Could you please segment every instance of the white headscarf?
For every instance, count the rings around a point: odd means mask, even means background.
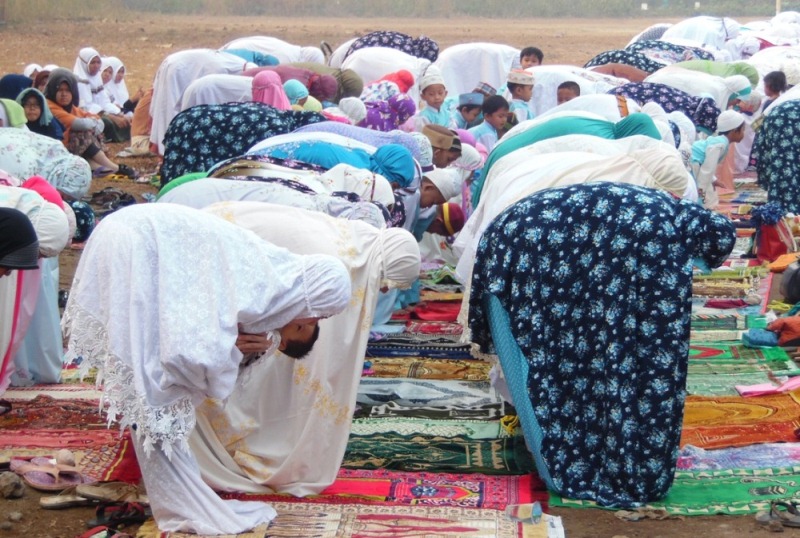
[[[34,71],[38,71],[36,72],[42,71],[42,67],[38,64],[34,63],[31,63],[26,66],[23,71],[23,75],[30,78],[33,78],[32,75]]]
[[[220,402],[208,402],[200,408],[196,432],[190,439],[192,451],[197,455],[204,480],[214,488],[229,491],[258,492],[276,491],[301,496],[318,493],[335,480],[346,448],[369,332],[381,285],[389,281],[408,287],[418,276],[420,263],[417,242],[410,233],[399,229],[379,230],[356,221],[348,221],[293,208],[250,202],[238,202],[211,205],[206,211],[251,231],[263,239],[286,247],[299,254],[322,253],[337,256],[347,267],[353,284],[349,305],[342,313],[320,322],[320,339],[308,356],[299,362],[280,356],[253,365],[249,380],[235,391],[224,405]]]
[[[183,447],[195,423],[194,406],[207,397],[226,399],[234,388],[243,354],[234,345],[239,332],[256,333],[275,331],[295,319],[332,316],[344,309],[351,294],[348,275],[342,263],[328,256],[300,257],[274,246],[230,224],[193,209],[169,204],[137,204],[112,213],[93,231],[81,258],[61,327],[70,338],[68,357],[84,357],[83,367],[98,367],[98,382],[104,384],[104,400],[109,403],[109,419],[117,419],[123,427],[136,424],[136,432],[148,453],[155,444],[169,458],[174,447]]]
[[[87,47],[81,49],[73,67],[73,72],[78,79],[79,101],[79,106],[83,109],[95,114],[104,111],[104,107],[110,100],[105,92],[101,76],[102,68],[94,75],[90,75],[88,70],[90,62],[95,58],[103,59],[95,48]]]
[[[129,94],[124,77],[119,83],[116,82],[116,78],[120,70],[125,67],[123,63],[119,58],[112,56],[103,58],[104,64],[103,69],[107,66],[112,67],[112,77],[108,84],[105,85],[107,91],[112,100],[117,106],[122,107],[129,98]]]

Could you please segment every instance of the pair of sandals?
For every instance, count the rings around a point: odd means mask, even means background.
[[[765,511],[759,512],[756,516],[756,520],[759,524],[772,526],[783,527],[800,528],[800,511],[797,503],[789,501],[771,501],[769,511]]]
[[[136,200],[132,194],[113,187],[107,187],[93,194],[90,200],[91,205],[99,206],[104,210],[101,214],[106,214],[114,211],[122,207],[135,204]]]
[[[93,481],[83,475],[75,465],[74,455],[69,450],[60,450],[54,461],[44,457],[34,457],[29,460],[21,459],[11,459],[9,469],[19,475],[22,480],[30,487],[38,490],[47,492],[62,491],[71,487]]]
[[[125,178],[134,180],[138,178],[138,173],[130,166],[123,164],[118,164],[118,169],[116,172],[109,169],[101,167],[94,170],[92,174],[95,178],[118,179],[125,179]]]

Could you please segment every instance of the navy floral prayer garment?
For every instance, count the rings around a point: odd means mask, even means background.
[[[757,163],[758,183],[768,191],[768,201],[778,202],[784,210],[794,213],[800,212],[800,100],[790,100],[779,105],[770,111],[757,133],[753,149],[753,157]]]
[[[720,111],[713,99],[696,97],[683,91],[664,84],[644,82],[631,82],[612,89],[608,93],[627,97],[642,105],[648,102],[658,103],[667,113],[675,111],[681,112],[691,119],[695,126],[704,130],[708,134],[715,132],[717,121]]]
[[[613,63],[629,65],[648,73],[652,73],[664,67],[665,65],[649,58],[643,54],[624,50],[609,50],[601,53],[597,55],[584,65],[585,68]]]
[[[170,123],[164,138],[164,158],[161,170],[162,187],[171,180],[187,173],[206,171],[220,161],[244,154],[255,144],[269,137],[288,133],[304,125],[325,121],[325,117],[315,112],[293,111],[280,111],[266,104],[253,102],[195,106],[180,112]]]
[[[473,341],[484,351],[498,353],[538,470],[549,486],[565,497],[593,500],[604,506],[634,506],[664,497],[673,480],[681,430],[688,359],[693,258],[700,258],[712,268],[722,263],[734,246],[735,231],[728,219],[691,202],[680,201],[663,192],[643,187],[602,182],[540,191],[520,201],[498,216],[482,235],[473,274],[469,321]],[[506,342],[497,338],[496,321],[505,317]],[[508,340],[517,345],[516,364],[508,362]],[[512,375],[523,362],[528,376]],[[499,317],[491,306],[499,302],[503,312]]]
[[[382,47],[395,49],[406,53],[417,58],[427,59],[432,63],[437,60],[439,52],[439,47],[437,43],[431,39],[424,36],[418,38],[414,38],[404,33],[393,31],[376,31],[370,33],[355,40],[351,45],[346,53],[345,58],[357,50],[372,47]]]
[[[652,59],[656,59],[668,64],[678,63],[684,61],[699,59],[704,60],[714,60],[713,54],[699,47],[684,46],[671,43],[666,41],[654,40],[638,41],[627,46],[625,50],[630,52],[643,54]]]

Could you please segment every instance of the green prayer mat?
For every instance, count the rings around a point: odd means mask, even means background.
[[[421,418],[389,417],[387,418],[361,418],[353,420],[351,426],[351,435],[358,436],[365,436],[386,434],[435,436],[442,437],[460,437],[470,439],[494,439],[511,436],[504,430],[499,421],[479,420],[433,420]],[[517,429],[514,435],[521,435],[521,431]]]
[[[666,497],[661,501],[647,504],[647,508],[664,509],[669,515],[682,515],[686,516],[723,514],[732,515],[752,514],[762,510],[768,510],[770,501],[777,500],[800,502],[800,466],[751,470],[742,469],[692,472],[676,471],[675,480]],[[589,507],[600,508],[592,501],[570,500],[551,492],[550,506],[571,507]]]
[[[693,373],[687,377],[687,393],[693,395],[716,396],[735,396],[739,394],[734,387],[737,385],[750,385],[764,383],[775,383],[770,378],[768,372],[751,372],[749,373],[729,373],[721,374],[717,373],[705,374]]]
[[[749,348],[739,344],[703,343],[692,343],[690,347],[688,371],[689,375],[702,374],[743,374],[763,372],[771,372],[775,375],[782,376],[800,375],[800,368],[791,359],[784,349],[779,347],[763,348]]]
[[[349,440],[342,467],[353,469],[384,469],[417,472],[423,471],[430,472],[482,473],[491,475],[502,474],[526,474],[534,471],[533,460],[522,436],[485,440],[415,435],[407,436],[388,434],[365,436],[351,435]]]
[[[719,330],[741,330],[753,328],[766,328],[767,324],[766,316],[760,314],[752,314],[744,315],[736,313],[728,314],[691,314],[691,331]]]

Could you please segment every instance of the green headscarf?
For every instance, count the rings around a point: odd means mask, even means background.
[[[8,121],[9,125],[4,125],[4,127],[8,127],[19,128],[27,125],[27,120],[22,106],[14,100],[2,98],[0,100],[5,110],[5,114]]]

